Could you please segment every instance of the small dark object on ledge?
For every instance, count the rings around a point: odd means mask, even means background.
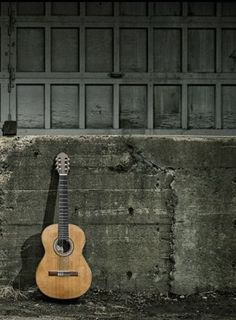
[[[3,123],[2,132],[3,132],[3,136],[15,136],[17,132],[17,123],[16,121],[8,120]]]

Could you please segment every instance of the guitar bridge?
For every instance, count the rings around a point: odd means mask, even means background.
[[[78,272],[74,271],[62,271],[58,270],[60,271],[49,271],[48,274],[50,276],[67,277],[74,276],[78,276]]]

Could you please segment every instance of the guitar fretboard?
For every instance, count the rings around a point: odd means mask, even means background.
[[[68,240],[69,236],[68,225],[68,192],[67,179],[67,175],[61,175],[60,173],[59,178],[58,192],[59,198],[59,213],[58,232],[58,239],[61,240]]]

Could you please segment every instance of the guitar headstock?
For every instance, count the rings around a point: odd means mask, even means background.
[[[67,154],[63,153],[59,153],[56,158],[56,168],[60,176],[61,175],[68,175],[70,168],[70,160]]]

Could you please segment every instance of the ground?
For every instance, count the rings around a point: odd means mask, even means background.
[[[236,294],[227,294],[208,292],[188,297],[182,296],[149,295],[149,296],[139,293],[134,294],[91,290],[88,293],[79,299],[71,301],[55,301],[41,295],[41,292],[31,292],[24,296],[0,298],[0,319],[19,320],[25,319],[32,320],[40,319],[51,320],[73,319],[100,320],[106,319],[153,320],[229,320],[236,320]]]

